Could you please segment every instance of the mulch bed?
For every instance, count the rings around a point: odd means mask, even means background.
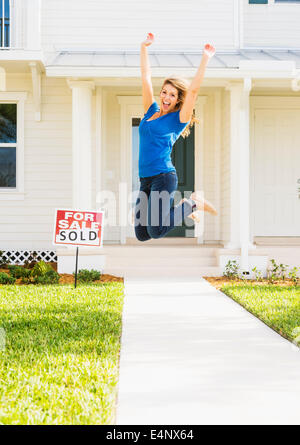
[[[123,277],[119,277],[108,274],[102,274],[99,280],[94,281],[91,283],[96,284],[100,284],[110,282],[124,282],[124,278]],[[59,284],[74,284],[75,280],[73,275],[71,274],[59,274],[60,276]],[[47,264],[51,265],[51,266],[57,273],[57,263],[55,262],[48,262]],[[18,285],[23,285],[25,284],[21,283],[22,278],[16,280],[15,284]],[[4,272],[9,274],[9,270],[5,268],[0,268],[0,272]],[[30,268],[32,267],[27,267]]]
[[[260,286],[272,285],[277,286],[286,287],[293,286],[294,284],[293,280],[289,279],[290,278],[283,280],[278,280],[271,283],[266,279],[261,280],[263,281],[258,281],[251,279],[247,279],[243,280],[239,279],[231,279],[227,277],[204,277],[206,276],[202,277],[205,279],[216,288],[220,289],[225,285],[237,285],[242,284]]]
[[[117,277],[112,275],[106,274],[102,274],[100,280],[93,281],[92,283],[95,284],[101,284],[105,282],[122,282],[125,280],[121,277]],[[74,276],[71,274],[60,274],[60,277],[59,284],[74,284]]]

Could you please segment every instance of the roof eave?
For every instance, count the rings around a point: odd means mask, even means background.
[[[47,77],[93,77],[118,78],[122,77],[133,78],[141,78],[140,67],[135,68],[131,67],[100,67],[88,66],[84,67],[74,66],[46,66],[45,69]],[[205,74],[205,78],[218,79],[241,79],[248,77],[259,79],[263,79],[267,78],[274,79],[283,79],[281,78],[293,79],[300,71],[299,69],[291,69],[290,63],[285,67],[282,65],[280,69],[266,69],[255,67],[246,69],[240,68],[208,68]],[[158,78],[166,77],[173,73],[189,78],[193,78],[196,72],[196,68],[170,67],[151,68],[151,78]]]

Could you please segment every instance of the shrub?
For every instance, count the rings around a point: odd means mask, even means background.
[[[99,271],[93,270],[95,269],[89,270],[85,269],[81,269],[80,271],[79,269],[77,276],[77,280],[80,282],[90,282],[94,281],[99,280],[101,276],[101,272]],[[73,274],[74,278],[75,276],[75,271]]]
[[[255,276],[255,280],[257,281],[261,281],[263,277],[262,276],[262,271],[258,270],[257,267],[255,267],[251,270],[254,272]]]
[[[23,277],[27,278],[30,276],[31,272],[30,270],[25,268],[21,266],[15,265],[8,265],[8,269],[10,273],[11,276],[17,279]]]
[[[32,280],[31,277],[22,277],[21,282],[21,284],[32,284]]]
[[[33,284],[56,284],[59,282],[60,276],[55,270],[51,268],[52,269],[47,271],[47,272],[42,275],[38,275],[34,277]]]
[[[40,277],[44,275],[48,272],[53,270],[53,268],[48,264],[43,261],[39,261],[33,268],[31,272],[31,276],[34,277]]]
[[[283,281],[285,280],[286,276],[286,272],[288,267],[289,267],[288,265],[280,264],[279,269],[279,273]]]
[[[227,264],[225,266],[225,272],[223,272],[223,276],[225,276],[229,278],[238,278],[238,268],[239,268],[236,260],[229,260]]]
[[[14,277],[10,277],[7,273],[3,272],[0,272],[0,284],[14,284],[16,280]]]
[[[272,283],[277,279],[280,278],[280,270],[281,270],[279,265],[277,265],[274,259],[271,259],[272,267],[270,267],[268,268],[267,277],[269,282]]]
[[[292,269],[291,270],[288,275],[290,279],[291,278],[292,279],[295,286],[298,284],[299,279],[297,275],[298,269],[299,268],[295,267]]]

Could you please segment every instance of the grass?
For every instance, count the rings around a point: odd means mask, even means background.
[[[270,285],[255,285],[240,284],[236,285],[223,285],[220,290],[240,304],[264,322],[283,336],[291,341],[295,341],[296,336],[300,326],[300,286],[293,286],[285,287]]]
[[[5,345],[0,352],[0,424],[110,424],[114,422],[119,359],[123,297],[123,283],[114,282],[97,285],[79,285],[76,290],[70,285],[34,286],[0,286],[0,327],[5,331]]]

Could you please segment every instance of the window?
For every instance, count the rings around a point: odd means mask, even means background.
[[[300,3],[300,0],[271,0],[269,3],[268,0],[249,0],[249,4],[266,4],[270,3],[270,4],[274,2],[277,3]]]
[[[10,188],[8,189],[16,188],[16,160],[17,138],[17,104],[0,104],[0,188]]]
[[[3,48],[10,47],[10,0],[0,0],[0,48]]]
[[[6,200],[15,199],[20,200],[24,199],[24,105],[28,93],[22,92],[15,93],[9,92],[0,92],[0,200]]]

